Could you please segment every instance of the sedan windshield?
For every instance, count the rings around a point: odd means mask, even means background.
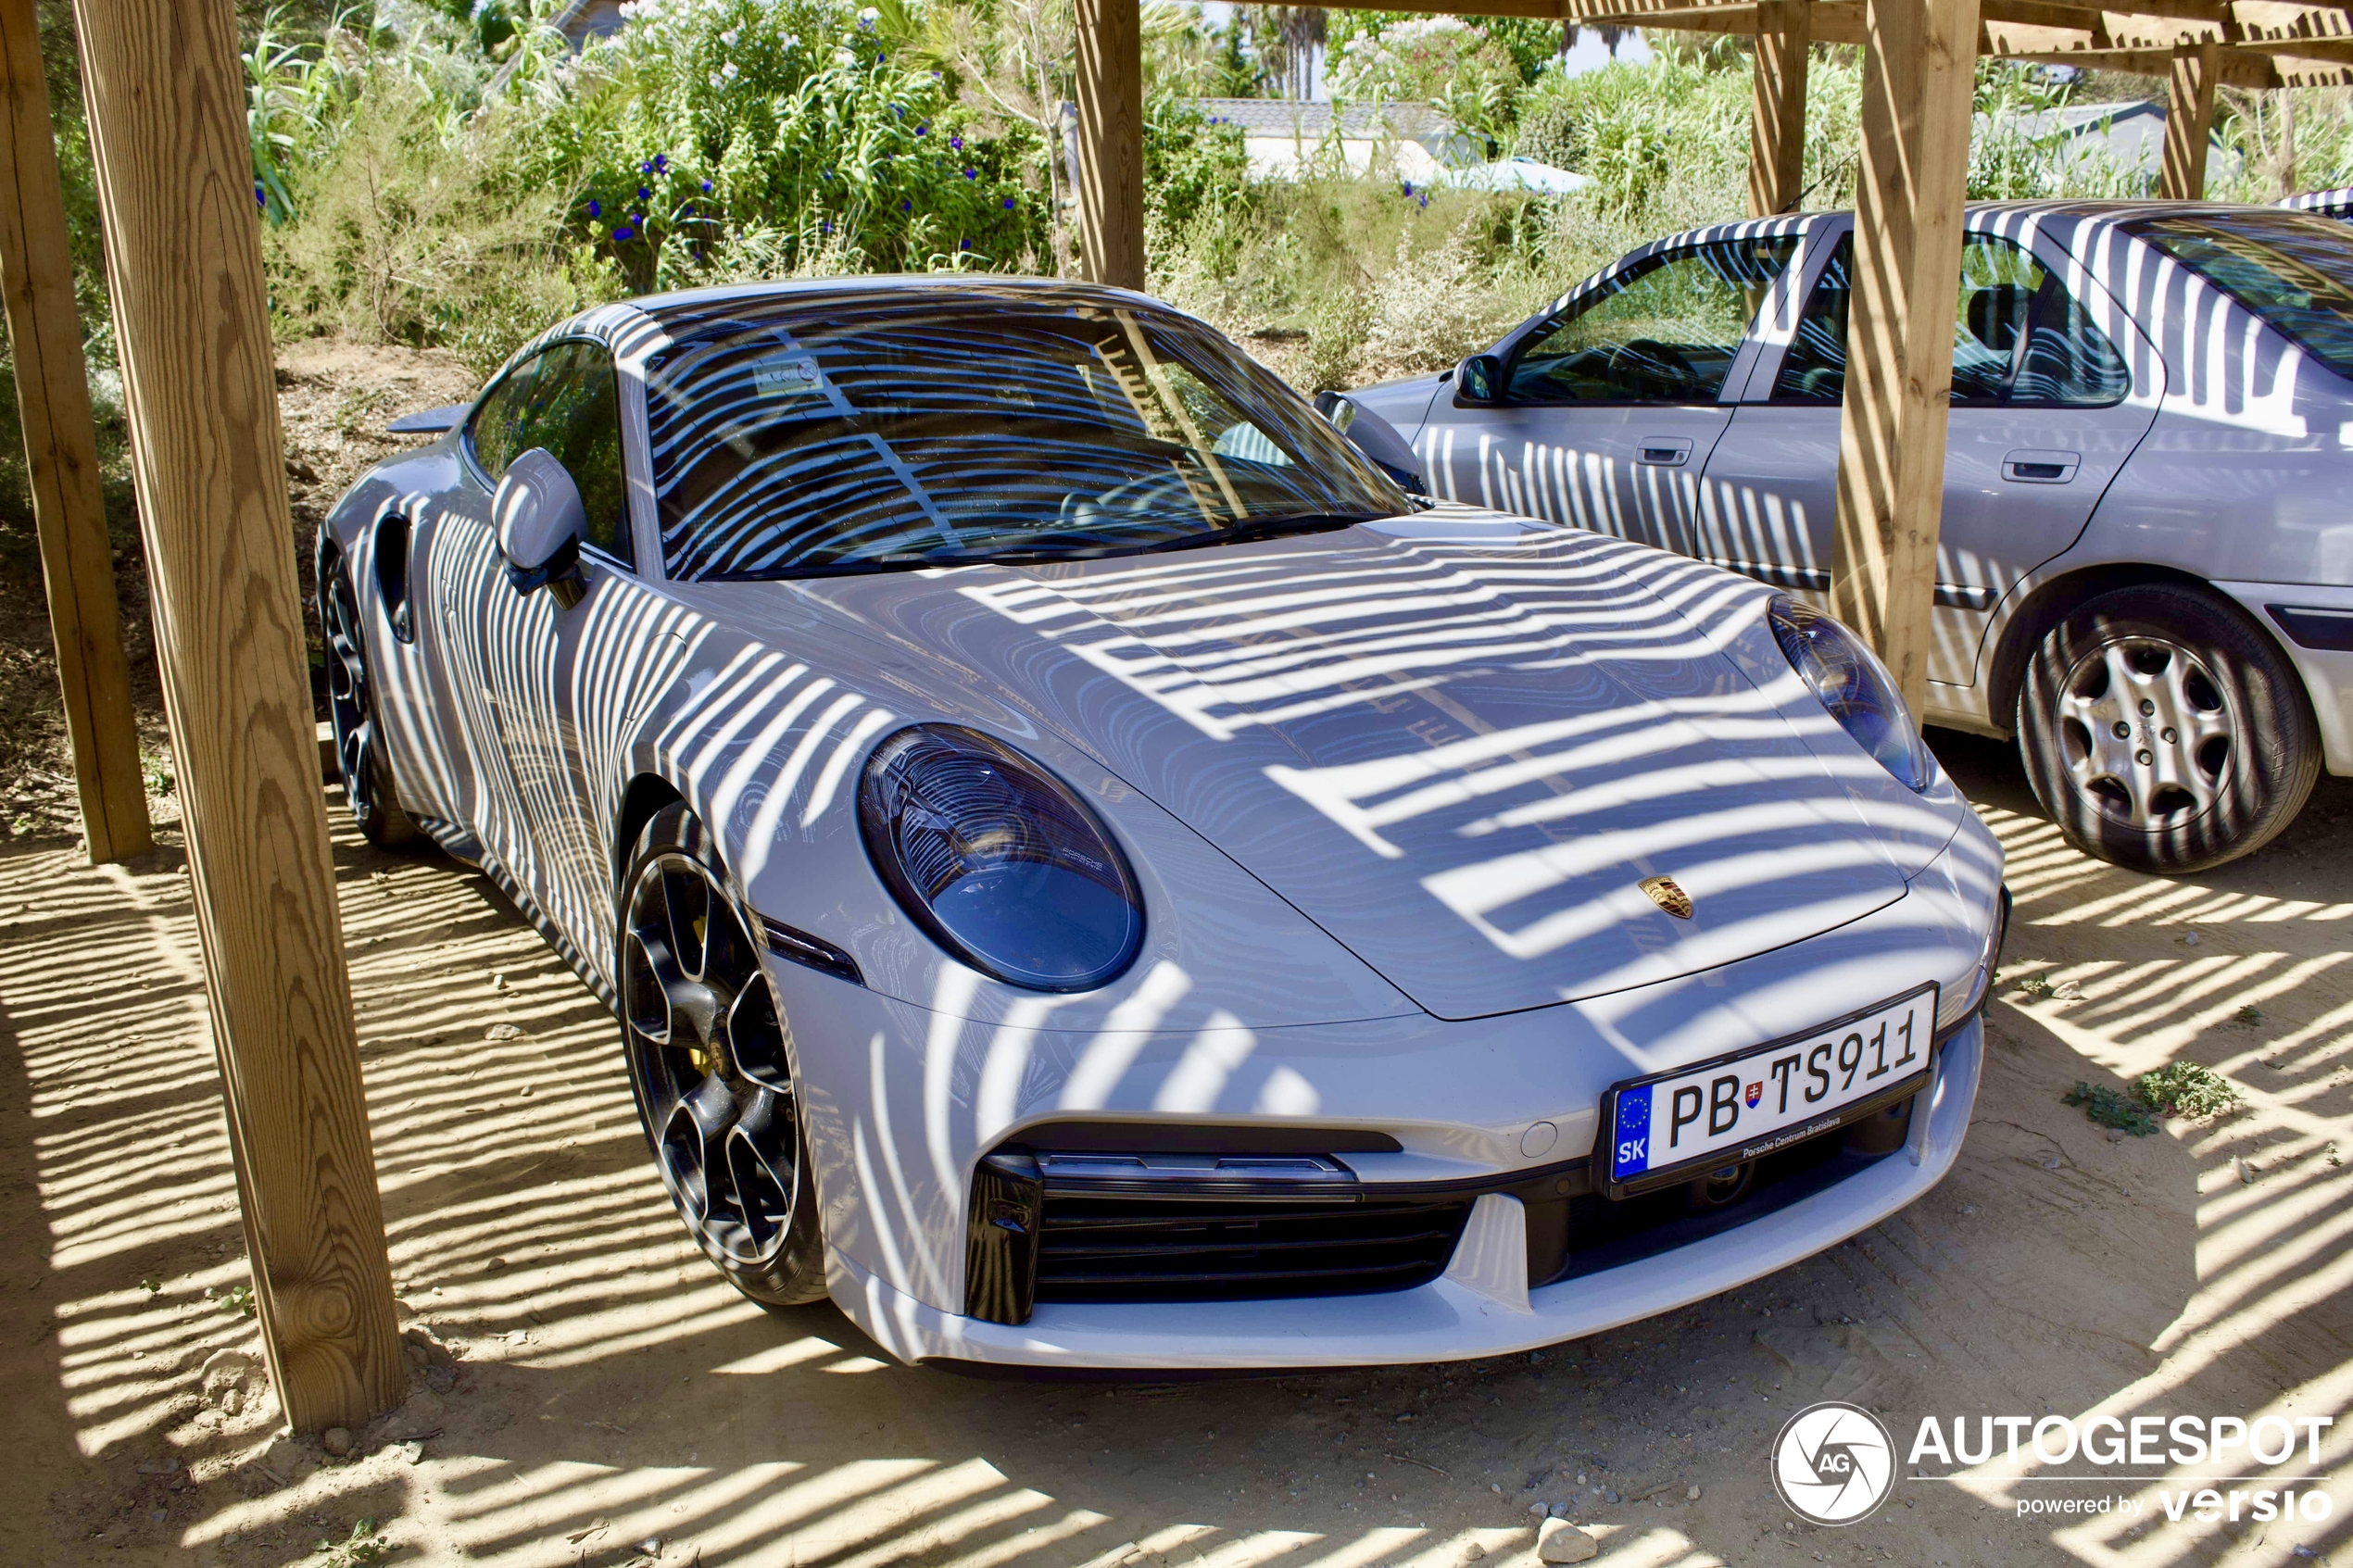
[[[1176,313],[1050,289],[977,284],[795,294],[665,313],[673,342],[650,360],[647,379],[652,468],[668,571],[673,579],[738,580],[1001,560],[1068,558],[1218,543],[1390,516],[1408,508],[1403,494],[1282,383],[1214,332]]]
[[[2340,375],[2353,377],[2353,226],[2284,209],[2174,215],[2137,220],[2128,226],[2133,232],[2200,274]]]

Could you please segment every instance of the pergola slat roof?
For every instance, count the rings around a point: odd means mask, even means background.
[[[2305,5],[2284,0],[2139,0],[2128,10],[2071,0],[1981,0],[1978,53],[1982,56],[2158,76],[2168,75],[2174,48],[2218,44],[2217,79],[2221,84],[2251,88],[2353,83],[2353,6]],[[1473,0],[1480,14],[1742,35],[1755,33],[1759,5],[1753,0]],[[1862,0],[1806,0],[1813,43],[1861,45],[1868,35]],[[1445,0],[1380,0],[1379,5],[1341,0],[1334,6],[1456,15],[1466,6]]]

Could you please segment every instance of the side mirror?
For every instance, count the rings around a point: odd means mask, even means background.
[[[564,608],[576,605],[586,591],[578,569],[578,547],[585,527],[585,508],[574,482],[561,463],[543,448],[533,448],[515,458],[498,485],[492,505],[493,519],[510,584],[519,594],[547,586]]]
[[[1379,415],[1365,408],[1345,395],[1329,392],[1317,395],[1314,404],[1362,455],[1371,460],[1411,495],[1428,495],[1420,458],[1392,424]]]
[[[1494,355],[1479,354],[1467,358],[1458,366],[1454,378],[1457,395],[1465,402],[1486,404],[1497,402],[1501,395],[1504,375],[1502,363]]]

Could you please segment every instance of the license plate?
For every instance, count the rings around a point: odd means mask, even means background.
[[[1938,987],[1932,983],[1906,996],[1801,1035],[1663,1074],[1614,1085],[1604,1098],[1603,1124],[1610,1132],[1607,1192],[1619,1198],[1706,1171],[1755,1159],[1918,1091],[1930,1073]]]

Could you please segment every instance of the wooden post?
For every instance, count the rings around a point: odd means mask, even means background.
[[[2176,46],[2171,53],[2168,111],[2158,195],[2164,200],[2198,200],[2204,197],[2220,46],[2211,41]]]
[[[296,1429],[359,1425],[403,1397],[405,1386],[319,775],[233,0],[75,0],[82,69],[167,703],[176,750],[195,915],[264,1342],[284,1415]]]
[[[0,0],[0,70],[5,70],[7,124],[0,151],[0,273],[49,615],[89,859],[94,865],[145,855],[152,843],[120,625],[116,581],[104,511],[56,148],[33,0]]]
[[[1078,179],[1083,264],[1088,281],[1137,290],[1145,288],[1146,271],[1143,223],[1142,104],[1139,0],[1076,0],[1079,154]]]
[[[1802,196],[1807,71],[1811,27],[1811,0],[1760,0],[1755,14],[1751,164],[1749,181],[1750,211],[1753,217],[1768,217],[1793,210]]]
[[[1832,611],[1858,630],[1887,662],[1917,713],[1923,704],[1941,508],[1979,19],[1978,0],[1867,0],[1854,265],[1837,486]]]

